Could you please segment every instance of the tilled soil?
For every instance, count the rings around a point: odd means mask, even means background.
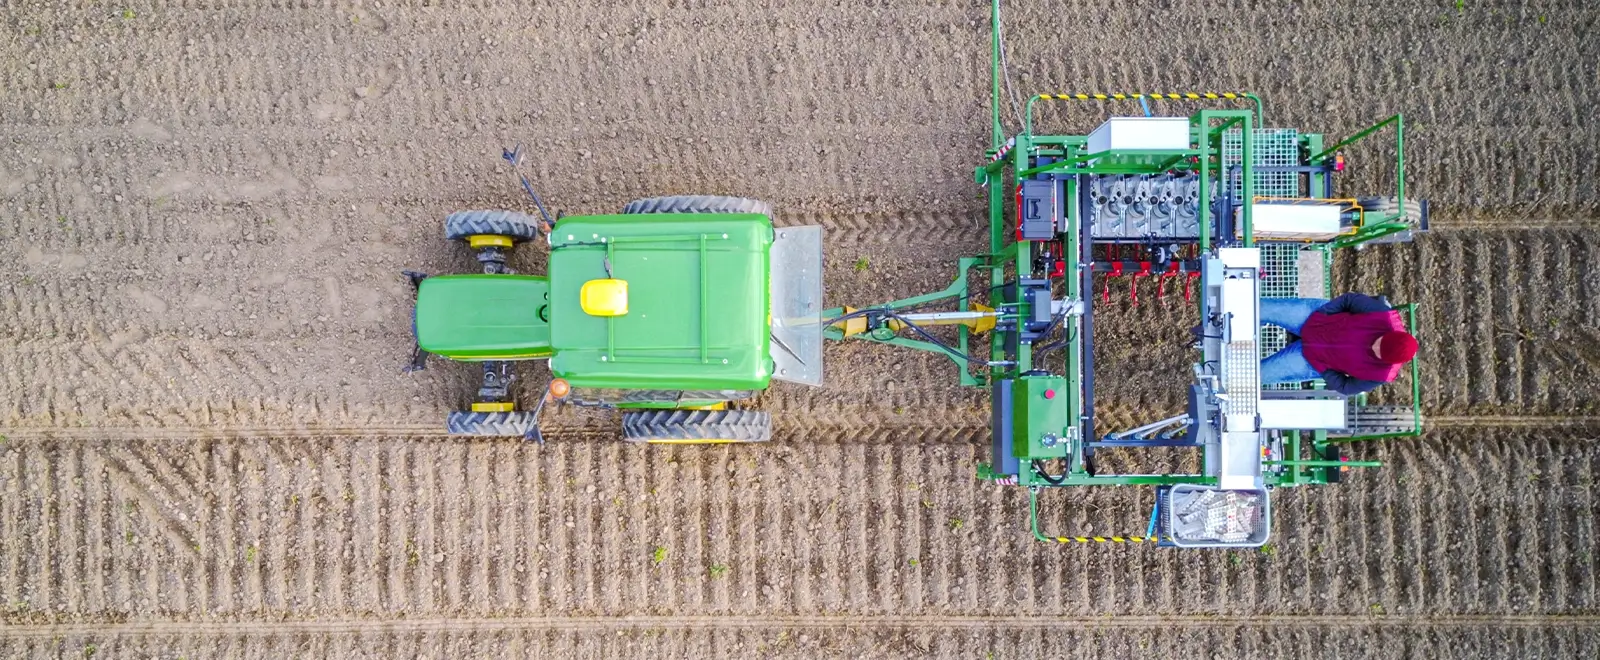
[[[611,417],[562,409],[551,418],[550,445],[445,439],[440,420],[471,396],[473,370],[437,360],[422,374],[400,374],[410,346],[409,289],[398,271],[463,272],[471,257],[439,238],[441,217],[460,208],[527,206],[498,151],[520,142],[533,156],[534,183],[556,210],[597,213],[654,193],[732,193],[773,201],[779,224],[825,226],[829,302],[865,304],[943,288],[958,258],[986,247],[985,202],[970,174],[988,143],[987,7],[982,3],[515,3],[195,1],[129,4],[7,2],[0,28],[0,386],[0,655],[79,657],[620,657],[1114,657],[1142,653],[1223,657],[1590,657],[1600,654],[1594,487],[1600,444],[1600,210],[1595,171],[1596,9],[1581,1],[1537,7],[1499,4],[1014,3],[1006,15],[1009,69],[1017,92],[1253,90],[1266,98],[1268,123],[1343,136],[1397,111],[1407,114],[1407,193],[1432,199],[1436,231],[1418,242],[1340,255],[1338,286],[1420,303],[1426,437],[1355,447],[1355,455],[1387,462],[1330,487],[1279,493],[1272,548],[1241,553],[1034,544],[1027,530],[1025,494],[974,480],[987,443],[986,401],[941,357],[853,343],[830,346],[826,387],[777,386],[758,401],[776,416],[775,442],[755,448],[624,447]],[[1117,279],[1097,332],[1101,424],[1122,428],[1181,409],[1191,307]],[[1125,534],[1143,531],[1148,490],[1082,489],[1044,494],[1049,533]],[[1388,192],[1394,168],[1378,145],[1352,151],[1346,190]],[[1069,101],[1039,106],[1041,128],[1085,131],[1115,109]],[[517,266],[537,272],[544,258],[527,248]]]

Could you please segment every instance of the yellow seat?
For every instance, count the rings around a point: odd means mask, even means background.
[[[580,305],[582,310],[589,315],[605,317],[626,315],[628,309],[627,280],[608,278],[587,281],[580,289]]]

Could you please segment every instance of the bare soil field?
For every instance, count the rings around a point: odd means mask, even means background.
[[[519,143],[532,151],[536,185],[556,210],[597,213],[655,193],[729,193],[771,200],[780,224],[826,227],[828,300],[857,305],[938,289],[986,242],[983,199],[970,174],[988,141],[988,8],[983,2],[709,2],[180,0],[116,3],[6,0],[0,35],[0,657],[971,657],[1597,657],[1600,647],[1595,480],[1600,461],[1600,193],[1595,184],[1600,10],[1591,3],[1165,3],[1015,2],[1007,6],[1008,58],[1018,92],[1254,90],[1267,100],[1267,123],[1344,135],[1398,111],[1407,114],[1408,193],[1432,199],[1436,230],[1418,242],[1340,255],[1338,286],[1420,303],[1427,436],[1355,448],[1387,464],[1330,487],[1280,494],[1271,551],[1238,553],[1034,544],[1027,532],[1024,493],[981,485],[971,475],[988,442],[985,397],[957,386],[948,360],[865,345],[831,345],[826,387],[774,387],[758,403],[775,414],[775,441],[753,448],[631,447],[616,441],[614,418],[562,409],[551,417],[550,445],[447,440],[441,420],[470,397],[472,369],[437,361],[424,373],[401,374],[411,343],[405,267],[438,273],[469,269],[471,257],[440,238],[440,220],[453,209],[526,205],[498,150]],[[1097,342],[1102,423],[1122,427],[1181,407],[1190,309],[1145,287],[1134,305],[1118,280]],[[1045,496],[1050,532],[1112,534],[1142,531],[1149,491],[1083,489]],[[1065,129],[1091,129],[1107,108],[1065,103],[1045,109],[1041,121]],[[1385,191],[1393,166],[1355,152],[1348,188]],[[538,270],[543,255],[524,249],[519,267]]]

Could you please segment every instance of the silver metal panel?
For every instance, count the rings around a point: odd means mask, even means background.
[[[1219,488],[1226,490],[1257,490],[1263,487],[1261,467],[1261,437],[1259,432],[1228,432],[1222,434],[1220,455],[1222,463],[1219,476]]]
[[[770,251],[771,329],[770,353],[775,364],[774,378],[815,386],[823,383],[823,328],[820,316],[823,306],[822,273],[822,226],[817,226],[775,228],[775,241]]]
[[[1342,398],[1332,398],[1308,399],[1271,399],[1259,401],[1260,422],[1263,429],[1297,430],[1342,430],[1347,428],[1347,402]]]
[[[1343,208],[1335,204],[1308,204],[1259,202],[1251,205],[1253,217],[1252,232],[1257,240],[1305,240],[1326,241],[1338,236],[1342,232],[1341,219]],[[1242,221],[1238,225],[1238,231],[1242,232]]]
[[[1120,117],[1109,119],[1087,136],[1086,148],[1089,153],[1118,149],[1157,149],[1178,150],[1187,149],[1190,145],[1190,131],[1189,120],[1184,117]]]
[[[1227,316],[1229,324],[1227,338],[1230,342],[1255,341],[1259,325],[1257,318],[1258,303],[1256,281],[1252,278],[1239,277],[1224,280],[1221,285],[1221,311]]]
[[[1241,268],[1258,269],[1260,265],[1260,256],[1258,248],[1219,248],[1217,252],[1217,256],[1224,266],[1231,268]]]
[[[1296,277],[1295,290],[1298,296],[1304,298],[1331,298],[1327,280],[1327,271],[1322,250],[1305,250],[1297,252],[1294,267]]]

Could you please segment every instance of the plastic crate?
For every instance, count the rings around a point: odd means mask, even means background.
[[[1265,544],[1270,535],[1271,518],[1270,499],[1267,490],[1225,490],[1210,486],[1187,484],[1179,484],[1163,490],[1160,503],[1161,509],[1162,538],[1176,546],[1196,548],[1213,547],[1258,547]],[[1214,528],[1224,527],[1218,516],[1225,517],[1246,511],[1250,519],[1237,526],[1249,531],[1237,540],[1205,535],[1196,535],[1187,531],[1195,527],[1194,520],[1185,518],[1195,515],[1204,515],[1210,518],[1210,525]],[[1193,497],[1215,497],[1220,499],[1202,512],[1192,510]],[[1229,506],[1226,501],[1230,494],[1236,498],[1243,497],[1254,498],[1254,506],[1248,507]]]

